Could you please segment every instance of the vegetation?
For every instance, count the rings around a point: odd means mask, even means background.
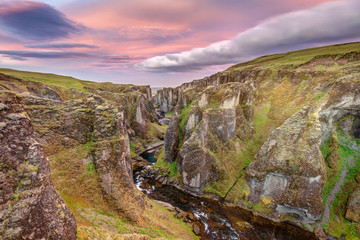
[[[159,151],[159,155],[158,155],[156,163],[154,164],[154,168],[158,168],[163,170],[164,172],[168,173],[169,176],[174,178],[178,178],[179,176],[179,174],[177,170],[177,160],[176,160],[170,164],[165,161],[165,157],[164,148],[163,146]]]
[[[123,93],[130,92],[134,89],[137,89],[145,93],[146,91],[144,87],[131,85],[132,84],[116,84],[108,82],[104,82],[100,83],[81,80],[72,77],[46,73],[41,73],[25,71],[21,71],[10,69],[0,68],[0,73],[25,81],[29,84],[35,86],[33,83],[42,83],[52,87],[62,98],[66,100],[73,98],[73,92],[71,89],[89,93],[99,90],[112,92]],[[24,87],[24,84],[20,82],[17,82],[18,87]]]
[[[345,218],[345,213],[348,199],[351,194],[359,185],[355,180],[355,176],[360,170],[360,146],[359,142],[344,134],[341,130],[337,130],[338,139],[339,143],[338,148],[340,156],[340,167],[336,169],[330,169],[327,165],[327,181],[322,196],[325,203],[329,194],[339,179],[342,171],[347,167],[348,172],[340,191],[336,196],[334,201],[330,205],[330,220],[323,226],[327,233],[339,238],[343,235],[345,235],[345,239],[359,239],[359,231],[356,231],[356,228],[360,229],[359,224],[353,223]],[[331,147],[330,140],[324,142],[321,148],[322,153],[325,159],[331,152],[330,146]]]
[[[294,68],[302,66],[312,60],[317,59],[321,59],[322,56],[332,56],[334,60],[338,60],[345,56],[349,52],[352,54],[347,58],[351,59],[351,55],[355,55],[359,51],[360,47],[360,43],[349,43],[347,44],[342,44],[301,50],[290,52],[272,55],[260,57],[250,61],[232,66],[227,71],[243,69],[249,66],[254,66],[264,68],[281,69],[285,69],[288,67]]]

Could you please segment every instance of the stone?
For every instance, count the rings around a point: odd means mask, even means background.
[[[359,223],[360,223],[360,188],[356,189],[351,195],[348,200],[345,216],[346,219]]]
[[[187,215],[189,215],[185,212],[181,212],[177,214],[177,217],[180,218],[186,218]]]
[[[201,231],[201,230],[198,224],[194,224],[193,226],[193,230],[196,235],[200,235]]]
[[[10,108],[6,105],[2,103],[0,103],[0,111],[9,109]]]
[[[7,127],[3,129],[0,138],[0,156],[2,167],[0,171],[0,181],[2,184],[2,190],[0,194],[0,215],[2,219],[0,223],[0,230],[3,239],[44,239],[75,240],[77,232],[75,219],[62,197],[55,189],[50,179],[50,166],[42,147],[36,140],[33,127],[27,116],[23,114],[24,108],[19,104],[21,100],[14,94],[8,93],[0,95],[0,102],[5,102],[9,107],[7,112],[11,112],[5,117],[4,111],[0,111],[0,119],[5,122]],[[9,149],[7,146],[13,146]]]
[[[237,221],[236,223],[237,229],[239,229],[241,231],[247,231],[253,228],[253,227],[249,222],[243,221]]]
[[[326,234],[325,233],[322,228],[318,227],[315,227],[313,233],[314,231],[314,233],[319,240],[327,240],[328,238]]]
[[[189,213],[187,216],[187,218],[191,221],[192,221],[196,220],[195,216],[193,215],[195,214]]]
[[[8,118],[12,120],[28,119],[28,117],[23,113],[12,113],[8,115],[7,118]]]
[[[300,214],[302,218],[314,221],[321,217],[323,203],[321,197],[321,192],[323,188],[326,177],[326,173],[323,158],[319,148],[321,143],[321,132],[319,119],[316,116],[316,111],[308,105],[288,119],[279,127],[273,131],[258,152],[255,157],[246,170],[246,177],[250,190],[249,201],[255,203],[260,202],[262,196],[267,196],[273,199],[279,213],[291,213],[296,212]]]

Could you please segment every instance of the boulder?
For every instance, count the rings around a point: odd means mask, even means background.
[[[201,230],[198,224],[193,224],[193,230],[196,235],[200,235],[201,231]]]
[[[360,188],[356,189],[351,195],[348,200],[345,216],[346,219],[359,223],[360,223]]]
[[[319,227],[315,227],[313,233],[314,231],[315,236],[320,240],[327,240],[328,238],[323,229]]]

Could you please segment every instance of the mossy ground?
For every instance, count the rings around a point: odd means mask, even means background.
[[[341,130],[337,130],[337,134],[339,139],[339,145],[338,149],[340,154],[340,163],[338,168],[332,169],[327,166],[327,181],[322,193],[322,197],[325,203],[329,194],[339,179],[342,171],[345,167],[349,170],[340,191],[336,196],[334,201],[330,205],[330,218],[328,222],[323,225],[325,231],[333,236],[340,238],[341,236],[345,236],[345,239],[359,239],[360,237],[355,229],[359,228],[359,224],[351,222],[345,218],[346,207],[348,199],[352,192],[360,186],[355,179],[356,174],[360,171],[360,146],[359,142],[344,134]],[[330,153],[330,141],[328,140],[322,144],[321,149],[322,153],[325,159]],[[352,147],[357,145],[357,148]]]
[[[300,50],[296,51],[283,53],[260,57],[250,61],[232,66],[226,71],[231,71],[236,70],[243,69],[250,66],[255,66],[265,68],[279,69],[294,68],[299,67],[321,56],[328,55],[326,56],[333,55],[335,60],[338,60],[346,55],[347,53],[352,52],[352,56],[357,52],[359,52],[360,47],[360,43],[349,43],[347,44],[341,44],[329,46]],[[347,57],[351,60],[351,56]],[[325,66],[320,64],[317,66]],[[327,69],[330,66],[326,66]]]
[[[131,237],[145,235],[154,238],[176,239],[184,237],[186,239],[198,239],[193,233],[191,226],[178,219],[169,211],[157,203],[149,200],[150,205],[146,209],[143,218],[143,222],[136,224],[129,222],[122,216],[113,210],[107,201],[103,199],[101,188],[97,180],[97,175],[93,163],[84,161],[91,149],[91,144],[83,144],[70,149],[64,149],[49,157],[51,165],[51,177],[56,189],[58,190],[75,216],[78,226],[78,233],[79,239],[101,239],[101,236],[105,234],[113,239],[117,239],[128,234],[136,234]]]
[[[165,157],[164,148],[163,146],[159,151],[156,162],[155,161],[154,168],[162,169],[161,170],[166,173],[171,177],[174,178],[180,178],[180,174],[177,170],[177,160],[176,160],[170,164],[165,161]]]
[[[145,93],[145,88],[129,84],[116,84],[108,82],[100,82],[102,83],[80,80],[69,76],[65,76],[47,73],[40,73],[36,72],[22,71],[10,69],[0,68],[0,73],[29,82],[42,83],[47,85],[53,88],[64,100],[68,100],[74,97],[72,89],[78,90],[81,92],[91,93],[98,90],[103,91],[113,92],[121,94],[131,92],[135,88]],[[16,83],[19,87],[24,87],[24,84],[20,83]]]

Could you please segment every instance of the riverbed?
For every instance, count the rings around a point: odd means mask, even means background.
[[[315,235],[288,222],[280,223],[273,222],[268,219],[255,215],[250,211],[233,206],[229,206],[217,200],[192,194],[176,186],[170,185],[164,185],[158,182],[153,179],[145,178],[139,175],[137,170],[134,174],[134,179],[136,187],[146,194],[149,198],[171,204],[175,208],[181,209],[183,211],[194,216],[194,223],[200,225],[200,231],[199,235],[200,239],[210,239],[218,240],[227,239],[231,240],[236,239],[263,240],[289,240],[316,239]]]

